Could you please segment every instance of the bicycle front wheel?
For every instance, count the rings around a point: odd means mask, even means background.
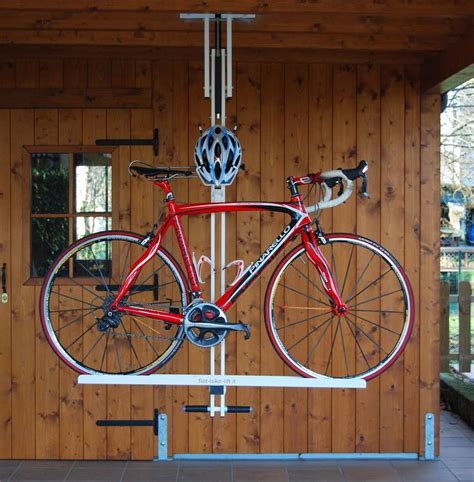
[[[343,301],[349,308],[343,316],[333,312],[331,301],[325,293],[319,273],[309,260],[302,245],[295,248],[277,266],[268,285],[265,301],[265,323],[272,345],[283,360],[290,368],[305,377],[354,378],[370,379],[380,374],[393,364],[406,346],[412,329],[414,318],[413,294],[406,274],[395,258],[380,245],[363,237],[349,234],[333,234],[326,236],[327,244],[319,246],[329,264]]]
[[[67,364],[79,373],[134,374],[148,374],[164,365],[175,353],[183,342],[184,335],[182,325],[168,324],[154,320],[121,312],[108,316],[110,306],[135,260],[144,253],[143,237],[133,233],[112,231],[94,234],[78,241],[65,250],[54,263],[44,280],[40,298],[41,320],[46,337],[56,354]],[[160,248],[155,257],[146,264],[121,304],[177,313],[181,313],[188,302],[188,291],[186,281],[174,258],[164,249]]]

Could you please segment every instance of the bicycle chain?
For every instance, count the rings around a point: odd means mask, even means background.
[[[113,337],[114,336],[118,336],[131,337],[139,337],[147,339],[162,339],[169,340],[171,341],[177,339],[174,337],[168,337],[161,335],[143,335],[132,333],[114,333]]]

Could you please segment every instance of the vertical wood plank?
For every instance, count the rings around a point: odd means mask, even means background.
[[[15,67],[16,67],[14,59],[5,59],[0,62],[0,88],[11,88],[15,87]]]
[[[286,64],[285,70],[285,177],[305,175],[308,171],[308,66],[304,64]],[[308,389],[284,389],[284,434],[284,452],[303,452],[307,450],[307,425],[298,423],[299,420],[306,419],[308,415]],[[307,281],[295,271],[289,271],[286,275],[286,283],[295,287],[299,292],[307,293]],[[289,333],[285,333],[285,343],[290,346],[308,333],[308,323],[303,323]],[[299,358],[304,357],[304,352],[308,348],[302,342],[295,349]],[[285,290],[285,304],[293,304],[287,300],[293,299],[293,295],[289,290]],[[291,314],[297,316],[302,315],[302,319],[306,318],[306,313],[292,311]],[[288,217],[284,220],[288,223]],[[288,375],[293,373],[288,371]]]
[[[417,452],[419,436],[419,369],[420,361],[419,314],[420,292],[420,186],[420,70],[418,66],[405,66],[405,200],[405,255],[404,266],[413,289],[415,312],[415,320],[413,330],[409,342],[404,351],[404,452]]]
[[[39,61],[32,59],[16,59],[16,88],[33,88],[39,86]]]
[[[58,145],[58,109],[35,109],[35,145]]]
[[[88,88],[102,88],[111,87],[112,81],[112,75],[111,60],[105,59],[88,59],[87,70]]]
[[[144,60],[137,60],[135,63],[135,87],[140,88],[150,88],[152,84],[152,66],[150,61]]]
[[[400,173],[404,171],[405,132],[404,119],[404,70],[400,67],[393,66],[387,67],[383,66],[381,72],[381,129],[382,195],[381,215],[383,220],[381,235],[381,242],[397,259],[403,266],[404,260],[404,178]],[[382,374],[380,378],[380,451],[385,452],[401,452],[403,448],[403,354],[389,370]],[[380,337],[382,347],[387,334],[384,329]],[[383,316],[383,321],[386,326],[390,324],[389,316]],[[386,284],[382,282],[382,290],[387,289]]]
[[[370,200],[359,200],[357,206],[357,233],[376,241],[380,241],[380,177],[381,173],[380,156],[380,67],[373,65],[359,65],[357,69],[357,160],[364,159],[370,164],[368,170],[370,193]],[[356,452],[379,452],[379,446],[379,382],[379,378],[372,379],[366,389],[356,391]],[[373,266],[367,274],[367,279],[375,279],[380,273],[379,266]],[[365,361],[358,351],[356,363],[360,367],[364,366]]]
[[[265,94],[261,95],[261,170],[260,185],[262,201],[280,201],[289,195],[284,183],[285,169],[285,150],[284,146],[285,128],[284,124],[285,114],[285,75],[284,64],[262,64],[261,71],[261,91]],[[277,453],[283,451],[284,443],[284,390],[280,388],[261,389],[260,410],[261,418],[260,449],[261,453]],[[262,332],[260,343],[261,364],[261,375],[283,375],[283,364],[269,342],[268,334]],[[260,217],[260,233],[262,250],[271,244],[275,238],[275,234],[286,221],[284,215],[272,212],[261,212]],[[267,285],[272,273],[271,268],[263,272],[261,280],[260,299],[264,300]]]
[[[63,82],[64,88],[87,88],[87,82],[88,68],[87,61],[88,60],[84,59],[67,58],[63,60]]]
[[[95,423],[97,419],[103,419],[107,418],[107,387],[99,385],[83,385],[83,392],[84,418],[83,422],[84,442],[84,459],[103,459],[107,458],[107,429],[102,427],[97,427]],[[95,138],[102,138],[106,137],[106,128],[107,122],[106,115],[106,111],[102,109],[85,109],[82,114],[83,119],[82,142],[85,145],[95,145]]]
[[[333,134],[332,130],[333,106],[333,65],[314,64],[309,66],[309,129],[308,133],[309,151],[309,161],[308,172],[315,172],[333,169]],[[313,389],[308,392],[308,451],[322,453],[331,451],[332,443],[331,428],[332,390]],[[320,218],[325,232],[332,232],[332,209],[321,212]],[[329,349],[330,339],[321,341],[321,351]]]
[[[208,100],[203,98],[202,92],[203,78],[203,67],[201,63],[191,62],[189,66],[189,124],[188,159],[193,159],[194,153],[194,147],[198,133],[198,127],[202,126],[205,130],[209,125],[210,106]],[[209,414],[188,414],[188,448],[190,453],[209,453],[212,449],[212,426],[209,420]],[[202,254],[210,255],[210,227],[209,216],[189,216],[189,244],[191,252],[195,252],[197,258]],[[188,365],[191,373],[208,373],[209,367],[209,350],[198,348],[189,344],[188,350]],[[189,191],[189,203],[209,202],[210,198],[209,188],[205,187],[197,180]],[[189,404],[209,404],[209,393],[207,389],[202,387],[189,387]],[[200,287],[205,291],[209,283]]]
[[[82,145],[82,141],[83,137],[82,132],[82,109],[59,109],[58,114],[59,145]]]
[[[173,164],[185,166],[190,164],[188,154],[189,150],[188,113],[189,106],[188,91],[188,62],[173,63],[173,113],[172,118],[173,125],[172,129],[174,152]],[[173,404],[171,413],[173,430],[170,445],[172,453],[186,453],[189,447],[188,434],[188,415],[182,413],[182,406],[188,403],[188,387],[174,387],[172,395]],[[171,362],[172,372],[182,374],[188,373],[188,345],[186,341]],[[173,188],[176,199],[180,202],[187,202],[189,198],[189,190],[195,187],[196,181],[178,181]],[[147,87],[146,81],[150,68],[148,62],[137,63],[136,69],[137,75],[137,86]],[[175,243],[171,243],[172,252],[178,262],[182,263],[181,255]],[[188,233],[188,218],[182,218],[183,224],[186,233]],[[154,110],[155,119],[160,116],[159,111]],[[156,119],[154,125],[158,125]]]
[[[113,59],[111,67],[111,86],[113,87],[120,88],[135,87],[136,82],[135,67],[135,61],[130,59]]]
[[[11,206],[10,155],[10,110],[0,110],[0,177],[2,181],[0,185],[0,219],[4,227],[0,232],[0,268],[6,263],[7,275],[7,292],[10,298],[7,304],[0,303],[0,318],[2,322],[3,335],[0,339],[0,429],[1,435],[0,440],[0,458],[11,458],[12,454],[12,365],[11,332],[12,285],[11,281],[12,277],[10,228],[11,230],[11,219],[10,210]]]
[[[150,231],[155,220],[153,196],[155,188],[152,183],[134,177],[131,181],[131,230],[143,234]],[[130,390],[131,404],[131,419],[142,419],[151,418],[154,406],[158,407],[158,404],[154,405],[154,387],[147,387],[131,386]],[[153,459],[153,433],[149,431],[144,432],[143,428],[137,427],[131,427],[131,453],[133,459]],[[131,110],[130,134],[132,138],[148,138],[153,128],[153,111],[149,109]],[[139,147],[131,147],[131,158],[142,160],[153,165],[153,157],[151,148],[147,146]],[[140,345],[137,349],[139,358],[141,356]],[[154,325],[160,330],[159,324]]]
[[[23,251],[23,234],[22,223],[11,223],[11,238],[15,240],[11,247],[11,321],[12,405],[12,458],[35,458],[35,328],[34,324],[35,316],[34,287],[23,285],[25,271]],[[22,200],[27,186],[24,165],[26,161],[23,145],[32,145],[34,140],[34,116],[32,110],[11,110],[11,197],[13,201],[11,205],[11,219],[22,219],[25,211]],[[30,434],[25,438],[24,433]]]
[[[245,159],[245,170],[237,177],[237,201],[247,201],[254,198],[259,191],[261,166],[260,161],[260,107],[261,81],[260,64],[242,63],[237,65],[236,81],[237,85],[237,112],[239,127],[239,137],[243,150],[243,155]],[[260,355],[259,351],[261,322],[260,296],[260,281],[256,281],[251,288],[240,298],[237,307],[237,319],[249,324],[251,332],[251,340],[244,340],[241,336],[237,338],[237,373],[242,374],[260,374]],[[241,217],[237,216],[237,257],[244,260],[248,263],[258,258],[260,251],[260,218],[258,212],[249,212]],[[260,413],[255,409],[250,415],[241,420],[237,427],[237,452],[243,452],[258,453],[260,449]],[[237,405],[249,405],[255,408],[259,406],[260,391],[250,388],[238,388],[237,393]]]
[[[107,386],[107,419],[130,419],[131,413],[131,388],[128,386]],[[120,460],[131,458],[131,427],[111,427],[107,429],[107,458]],[[131,114],[129,109],[110,109],[106,111],[106,137],[111,138],[130,138],[131,132]],[[119,214],[119,223],[121,228],[129,229],[131,225],[127,225],[127,211],[129,211],[129,191],[127,187],[129,182],[129,176],[127,172],[130,148],[120,149],[120,158],[119,181],[120,185]],[[105,83],[105,79],[100,80]],[[107,65],[106,61],[103,65]]]
[[[333,143],[334,167],[354,167],[356,162],[356,71],[353,65],[342,64],[334,67],[333,114]],[[332,404],[333,423],[332,428],[332,452],[354,452],[355,446],[355,394],[353,390],[339,389],[333,391]],[[356,232],[356,211],[354,195],[346,204],[337,207],[333,215],[333,231],[338,232]],[[333,363],[341,361],[341,353],[337,353]],[[336,327],[333,323],[333,337]]]
[[[153,112],[154,116],[147,135],[150,136],[153,127],[159,128],[160,137],[160,151],[157,164],[164,166],[176,166],[175,158],[173,132],[173,106],[175,101],[173,72],[174,64],[170,62],[154,62],[152,71],[153,79]],[[162,411],[170,415],[168,420],[169,433],[173,433],[173,387],[155,387],[154,392],[155,405]],[[150,200],[155,209],[150,211],[150,217],[156,221],[159,217],[162,208],[164,194],[160,189],[155,187],[150,194]],[[178,253],[174,231],[170,231],[164,241],[164,246],[176,256]],[[171,184],[175,197],[180,194],[179,188],[188,181],[178,179]],[[173,370],[173,365],[170,363],[161,370],[168,372]],[[179,352],[177,358],[183,355]]]
[[[39,63],[39,84],[41,88],[63,88],[63,64],[62,59],[41,59]]]
[[[420,179],[420,212],[424,213],[420,218],[420,309],[420,423],[420,440],[419,453],[424,454],[424,418],[426,413],[430,412],[435,415],[436,422],[436,454],[439,454],[439,250],[440,190],[440,95],[422,95],[421,102],[421,156]]]

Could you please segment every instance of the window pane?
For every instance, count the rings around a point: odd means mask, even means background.
[[[87,248],[80,251],[73,257],[74,276],[79,277],[94,277],[100,280],[107,278],[110,274],[111,260],[111,244],[107,240],[102,242],[97,242]]]
[[[111,217],[78,217],[75,221],[75,234],[74,239],[79,239],[90,234],[111,229],[112,227],[112,221]]]
[[[107,153],[75,153],[74,158],[75,182],[75,212],[111,212],[112,205],[111,201],[112,193],[112,177],[111,154]]]
[[[35,214],[41,213],[60,214],[68,212],[69,185],[69,158],[68,154],[62,153],[33,153],[31,157],[32,202],[32,213]]]
[[[33,218],[31,221],[32,247],[31,264],[31,277],[44,277],[58,254],[68,246],[68,238],[69,224],[67,218]],[[68,276],[67,269],[63,272],[58,274],[61,276]]]

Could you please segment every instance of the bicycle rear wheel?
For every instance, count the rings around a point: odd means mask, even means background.
[[[80,373],[134,374],[138,375],[150,373],[161,367],[176,353],[185,338],[182,325],[169,324],[143,317],[115,312],[112,317],[105,317],[114,298],[133,263],[147,249],[142,243],[143,237],[133,233],[112,231],[93,234],[74,243],[59,256],[49,271],[44,281],[40,297],[41,322],[47,339],[58,356],[73,369]],[[161,310],[180,314],[188,303],[188,291],[186,281],[174,258],[164,249],[160,248],[154,259],[145,265],[122,304]]]
[[[406,274],[394,257],[378,244],[363,237],[347,234],[332,234],[326,236],[327,244],[319,246],[329,263],[343,300],[348,306],[348,312],[341,316],[333,312],[331,302],[324,290],[319,274],[307,257],[303,245],[296,247],[277,265],[267,288],[265,302],[265,322],[270,339],[276,351],[287,365],[304,377],[361,378],[368,380],[380,374],[393,364],[406,346],[412,329],[414,317],[413,294]]]

